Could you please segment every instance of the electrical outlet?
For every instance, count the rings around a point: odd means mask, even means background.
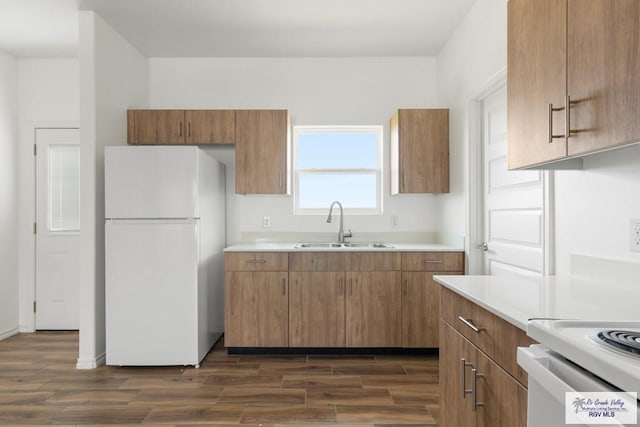
[[[391,218],[391,228],[394,229],[399,229],[399,216],[397,215],[392,215]]]
[[[263,216],[262,225],[263,228],[270,228],[271,224],[271,221],[270,216]]]
[[[640,252],[640,218],[632,218],[630,221],[630,235],[629,233],[630,241],[630,251]]]

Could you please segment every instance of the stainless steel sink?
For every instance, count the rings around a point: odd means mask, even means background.
[[[357,248],[393,248],[393,246],[389,244],[380,242],[370,243],[353,243],[349,242],[342,244],[346,247]]]
[[[339,248],[343,247],[343,243],[299,243],[294,247],[297,248]]]
[[[329,243],[321,242],[317,243],[298,243],[294,248],[325,248],[329,249],[354,248],[393,248],[393,246],[386,243],[379,242],[369,243],[347,242],[343,243],[333,242]]]

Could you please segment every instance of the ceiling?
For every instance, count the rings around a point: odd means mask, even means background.
[[[476,0],[0,0],[0,49],[18,57],[73,57],[77,55],[78,33],[77,10],[93,10],[146,56],[153,57],[353,57],[376,56],[435,56]]]

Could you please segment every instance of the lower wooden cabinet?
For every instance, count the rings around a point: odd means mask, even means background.
[[[288,347],[288,272],[225,272],[225,346],[230,347]]]
[[[475,368],[478,377],[476,381],[477,395],[477,401],[483,405],[477,409],[476,414],[477,427],[527,427],[527,389],[520,384],[503,369],[481,351],[478,351]]]
[[[337,252],[242,252],[225,254],[226,287],[225,304],[225,343],[226,347],[369,348],[437,348],[440,299],[440,286],[433,281],[434,274],[459,274],[463,264],[463,253]],[[435,264],[439,269],[432,272]]]
[[[291,272],[289,278],[291,286],[289,304],[289,347],[401,347],[400,327],[401,321],[400,274],[396,272]]]
[[[402,348],[439,348],[439,336],[438,329],[439,317],[440,285],[434,281],[433,276],[438,273],[422,272],[402,272]]]
[[[440,422],[442,427],[526,427],[526,406],[527,392],[525,388],[453,328],[445,322],[441,320],[440,332],[443,344],[440,349]]]
[[[346,298],[346,347],[401,347],[401,313],[400,272],[391,272],[350,272],[346,274],[346,280],[348,291]]]
[[[435,348],[439,347],[440,285],[434,281],[433,275],[459,275],[464,274],[464,254],[460,252],[404,252],[402,256],[402,348]]]
[[[470,367],[476,360],[477,351],[474,346],[452,328],[445,321],[440,321],[440,337],[441,343],[439,355],[440,401],[440,426],[445,427],[472,427],[476,425],[474,413],[471,409],[471,398]]]
[[[290,286],[289,301],[289,346],[294,347],[345,347],[345,274],[341,272],[290,272],[289,277]]]
[[[515,356],[517,347],[532,343],[523,331],[450,290],[441,288],[440,351],[439,355],[440,393],[440,427],[526,427],[527,409],[527,377],[517,365]]]

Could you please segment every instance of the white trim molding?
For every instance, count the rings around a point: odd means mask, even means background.
[[[18,327],[17,327],[1,332],[0,333],[0,341],[10,337],[18,334],[20,332],[19,331]]]
[[[106,363],[106,353],[102,353],[95,358],[78,358],[77,360],[76,369],[95,369],[100,366]]]
[[[468,163],[469,167],[468,176],[467,212],[466,225],[467,229],[465,247],[467,251],[467,274],[483,274],[483,254],[477,244],[483,240],[483,232],[482,216],[477,214],[483,210],[482,201],[482,184],[483,180],[480,175],[482,170],[482,103],[484,99],[507,82],[507,71],[504,67],[492,77],[476,95],[469,101],[468,130],[469,134],[468,153]],[[542,174],[544,198],[544,258],[543,275],[551,275],[555,273],[554,216],[554,178],[553,171],[544,170]]]

